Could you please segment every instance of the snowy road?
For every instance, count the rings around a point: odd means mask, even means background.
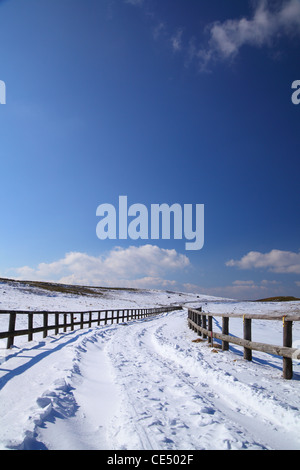
[[[72,332],[43,340],[8,352],[0,367],[0,414],[1,418],[0,445],[2,449],[150,449],[186,449],[300,449],[300,380],[284,381],[281,377],[281,359],[255,355],[252,363],[245,362],[237,351],[222,352],[211,348],[205,343],[195,343],[196,335],[186,327],[186,312],[176,311],[154,318],[116,325]]]

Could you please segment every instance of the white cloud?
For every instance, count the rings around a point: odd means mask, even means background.
[[[179,271],[189,266],[190,262],[187,256],[178,253],[174,250],[162,249],[157,246],[148,244],[139,247],[131,246],[127,248],[115,248],[109,252],[104,256],[92,256],[85,253],[75,252],[68,253],[62,258],[51,263],[41,263],[35,268],[26,266],[13,269],[19,279],[42,280],[46,280],[57,281],[66,283],[90,285],[105,285],[142,287],[158,285],[164,287],[175,285],[176,281],[166,279],[166,277],[174,272]]]
[[[231,59],[236,56],[242,47],[246,45],[257,47],[267,46],[271,46],[278,37],[283,36],[292,36],[300,33],[300,0],[288,0],[280,3],[279,7],[271,7],[272,4],[266,0],[260,0],[253,14],[253,18],[230,19],[224,22],[215,22],[208,26],[209,38],[208,48],[198,51],[198,56],[204,67],[212,60],[225,59]]]
[[[176,33],[176,34],[171,37],[171,41],[172,47],[175,52],[178,51],[180,51],[182,48],[182,37],[183,31],[182,29],[178,29]]]
[[[252,280],[237,280],[233,282],[233,285],[238,286],[248,286],[252,287],[254,285],[254,281]]]
[[[230,285],[215,287],[202,288],[198,286],[198,292],[202,291],[209,295],[234,299],[256,299],[270,297],[280,295],[287,295],[286,288],[279,282],[275,280],[269,280],[271,281],[264,280],[256,282],[252,280],[236,280]]]
[[[144,1],[145,0],[125,0],[125,4],[126,3],[133,5],[142,5]]]
[[[201,46],[197,46],[195,36],[190,37],[185,44],[182,37],[184,27],[171,31],[167,21],[161,21],[153,11],[150,14],[149,9],[145,9],[145,14],[152,17],[157,24],[154,28],[153,33],[154,39],[162,38],[170,44],[173,51],[185,53],[185,66],[195,61],[199,62],[201,71],[207,70],[210,64],[216,61],[223,60],[232,60],[240,51],[242,47],[247,46],[254,47],[273,46],[276,41],[281,37],[293,37],[300,34],[300,0],[253,0],[251,3],[255,5],[251,17],[244,17],[236,19],[229,19],[222,22],[216,21],[206,26],[205,30],[209,36],[206,45]],[[138,6],[144,6],[145,0],[124,0],[125,3]]]
[[[270,271],[278,273],[300,273],[300,252],[296,253],[295,252],[278,250],[274,249],[267,253],[262,253],[254,251],[249,252],[239,260],[231,260],[226,263],[226,266],[235,267],[242,269],[251,269],[256,268],[267,269]]]
[[[153,32],[153,37],[156,41],[157,40],[162,36],[166,36],[166,28],[165,23],[161,22],[154,27]]]

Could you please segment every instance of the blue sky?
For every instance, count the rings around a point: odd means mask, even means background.
[[[300,0],[277,1],[161,0],[8,0],[0,2],[0,79],[6,83],[6,105],[0,105],[0,191],[1,199],[0,276],[102,285],[165,288],[247,299],[261,298],[271,295],[300,295],[299,144],[300,106],[292,104],[292,82],[299,79]],[[184,240],[99,240],[96,235],[96,208],[104,202],[118,206],[119,195],[127,195],[129,204],[201,204],[205,204],[205,245],[200,251],[186,251]]]

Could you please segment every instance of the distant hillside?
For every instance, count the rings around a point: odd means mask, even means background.
[[[300,298],[298,298],[291,296],[280,296],[276,297],[273,297],[256,300],[256,302],[278,302],[295,301],[300,301]]]
[[[77,285],[73,285],[58,283],[50,282],[19,280],[10,279],[4,278],[0,278],[0,283],[5,284],[25,287],[32,288],[37,288],[48,291],[53,292],[66,294],[83,295],[98,295],[102,296],[105,291],[112,290],[117,290],[121,288],[96,287]],[[138,290],[131,288],[122,288],[122,290]]]

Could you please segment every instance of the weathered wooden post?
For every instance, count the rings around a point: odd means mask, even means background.
[[[48,314],[49,313],[45,312],[43,314],[43,329],[44,327],[43,334],[43,338],[46,338],[47,337],[48,329],[47,331],[48,323]]]
[[[55,334],[56,336],[59,332],[59,313],[55,313]]]
[[[212,345],[210,346],[213,346],[213,339],[212,335],[213,325],[213,318],[210,314],[208,317],[208,329],[210,333],[209,337],[208,338],[208,343]]]
[[[32,328],[33,330],[33,313],[28,313],[28,341],[32,341],[33,339]]]
[[[202,325],[202,321],[201,316],[199,313],[197,316],[197,325],[201,327]],[[197,331],[198,336],[202,336],[202,334],[200,330]],[[200,312],[202,312],[202,308],[201,307],[197,310]]]
[[[195,314],[193,310],[191,313],[191,319],[193,323],[195,320]],[[192,330],[195,331],[195,328],[192,324]]]
[[[227,335],[229,335],[229,317],[222,317],[222,334]],[[226,341],[222,340],[222,350],[225,351],[229,350],[229,343]]]
[[[202,326],[205,330],[207,328],[206,317],[206,315],[202,315]],[[203,339],[206,339],[207,337],[207,335],[203,333]]]
[[[292,321],[287,321],[284,315],[283,317],[283,346],[286,347],[292,347]],[[293,368],[292,359],[290,358],[283,357],[283,378],[289,380],[291,380],[293,376]]]
[[[244,339],[250,341],[251,341],[252,337],[252,330],[251,319],[247,318],[246,319],[244,315],[243,318],[243,323]],[[252,360],[252,351],[250,348],[244,347],[244,359],[250,361]]]
[[[81,312],[80,315],[80,329],[83,329],[84,323],[84,313]]]
[[[9,320],[9,324],[8,333],[9,333],[12,335],[8,337],[7,342],[7,349],[9,349],[14,343],[14,338],[13,334],[15,330],[16,317],[16,313],[10,313]]]
[[[74,329],[74,313],[71,313],[70,316],[71,327],[71,331],[75,330]]]
[[[68,314],[64,313],[64,324],[63,331],[66,332],[67,330],[67,315]]]
[[[188,325],[191,330],[191,325],[189,321],[190,319],[191,321],[191,312],[189,308],[188,311]]]

